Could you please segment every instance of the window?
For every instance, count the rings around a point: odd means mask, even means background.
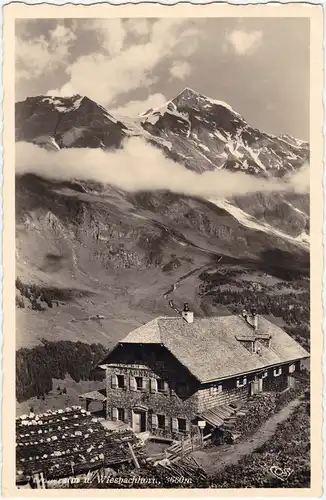
[[[159,379],[157,381],[157,388],[158,392],[164,392],[165,390],[165,384],[163,380]]]
[[[177,419],[178,421],[178,431],[181,432],[186,432],[186,419],[184,418],[179,418]]]
[[[264,371],[261,377],[263,379],[267,377],[268,376],[268,372],[266,371]]]
[[[280,367],[276,368],[274,368],[273,373],[274,377],[277,377],[281,375],[282,373],[282,368]]]
[[[157,415],[158,428],[161,429],[165,429],[165,415]]]
[[[118,388],[124,388],[125,386],[125,377],[122,375],[117,375],[117,384]]]
[[[150,392],[153,393],[159,392],[158,391],[158,383],[157,379],[152,378],[150,379],[149,380]]]
[[[291,373],[295,372],[296,367],[295,364],[293,364],[289,366],[289,373]]]
[[[117,408],[113,407],[111,411],[112,419],[112,420],[116,421],[118,420],[124,422],[125,422],[125,415],[126,417],[125,409],[123,408]]]
[[[124,423],[125,417],[125,410],[123,408],[119,408],[117,409],[118,411],[118,419],[119,421],[123,421]]]
[[[219,384],[213,385],[209,388],[209,392],[211,396],[213,396],[221,392],[222,392],[223,388],[222,383],[217,383]]]
[[[247,383],[247,377],[238,377],[236,381],[236,385],[238,389],[239,388],[245,386]]]
[[[135,377],[136,385],[137,390],[142,390],[143,388],[143,378],[141,377]]]

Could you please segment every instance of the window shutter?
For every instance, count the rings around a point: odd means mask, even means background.
[[[117,419],[118,421],[118,409],[116,408],[112,408],[112,419],[116,421]]]
[[[156,414],[152,414],[152,427],[153,429],[157,429],[158,427],[158,418]]]
[[[241,377],[237,378],[237,388],[244,387],[247,383],[247,377]]]
[[[223,387],[222,383],[219,383],[217,389],[218,389],[218,393],[222,392],[223,391]]]
[[[152,393],[156,393],[158,391],[158,387],[157,380],[153,378],[151,378],[150,381],[150,392]]]
[[[188,419],[186,419],[186,432],[189,433],[190,431],[190,420]]]
[[[164,392],[168,394],[169,390],[169,386],[168,382],[164,382]]]
[[[170,418],[166,416],[165,417],[165,428],[167,431],[170,427]]]
[[[172,428],[172,432],[178,432],[178,419],[174,417],[172,417],[171,420]]]
[[[125,409],[124,412],[124,422],[128,424],[129,422],[128,414],[128,410]]]
[[[295,370],[295,364],[293,364],[289,366],[289,373],[293,373]]]
[[[142,389],[144,390],[148,390],[149,383],[149,379],[147,378],[143,378],[142,381]]]
[[[115,389],[118,387],[118,379],[116,375],[112,375],[111,378],[111,386],[114,390]]]
[[[130,379],[130,390],[135,391],[137,390],[137,387],[135,377],[131,376]]]

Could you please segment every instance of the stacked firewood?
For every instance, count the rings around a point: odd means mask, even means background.
[[[65,408],[65,410],[49,411],[45,413],[36,415],[32,414],[22,416],[16,420],[16,446],[17,468],[26,475],[30,475],[39,470],[43,470],[48,478],[62,477],[86,470],[90,470],[102,465],[109,465],[131,460],[126,443],[130,441],[133,447],[137,445],[137,437],[130,430],[123,433],[114,433],[105,429],[97,418],[92,417],[90,413],[80,407]]]
[[[272,392],[259,394],[252,397],[238,410],[231,422],[224,425],[223,429],[227,430],[237,435],[243,439],[256,431],[270,416],[278,411],[290,401],[296,397],[302,391],[301,387],[295,390],[291,389],[282,393],[278,393]]]

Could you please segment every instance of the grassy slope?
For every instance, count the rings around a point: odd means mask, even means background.
[[[32,407],[35,413],[43,412],[49,409],[59,409],[65,407],[70,407],[74,405],[78,405],[82,406],[85,404],[78,398],[82,394],[94,390],[103,388],[103,382],[99,381],[85,381],[75,382],[71,377],[67,376],[64,380],[53,379],[53,390],[47,395],[45,395],[44,399],[32,398],[26,401],[20,403],[16,402],[16,412],[17,416],[28,413]],[[60,394],[57,387],[60,387],[61,391],[65,388],[67,392],[66,394]],[[96,409],[95,402],[92,409]]]
[[[229,466],[213,480],[214,486],[222,488],[266,488],[270,487],[275,488],[306,488],[310,487],[310,406],[308,402],[302,402],[301,404],[286,421],[279,424],[274,435],[260,448],[255,451],[251,456],[243,458],[237,465]],[[288,476],[282,481],[272,473],[273,467],[278,467],[280,471],[288,470]]]

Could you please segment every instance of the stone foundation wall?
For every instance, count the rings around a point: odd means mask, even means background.
[[[185,418],[187,422],[187,431],[190,432],[190,423],[197,410],[197,398],[196,393],[185,401],[180,400],[179,396],[161,393],[151,394],[149,390],[135,391],[120,389],[112,389],[110,386],[110,376],[108,380],[107,413],[107,419],[113,420],[112,408],[121,408],[125,410],[125,422],[132,426],[133,422],[133,409],[138,409],[146,412],[146,416],[147,422],[146,429],[154,434],[166,437],[172,437],[177,432],[172,430],[172,418]],[[153,423],[153,415],[165,415],[165,429],[154,428]]]

